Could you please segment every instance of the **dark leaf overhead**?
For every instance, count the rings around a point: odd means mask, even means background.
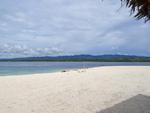
[[[127,7],[131,8],[131,14],[135,14],[134,17],[136,17],[138,20],[144,18],[145,22],[149,21],[150,19],[150,0],[120,0],[123,2],[121,3],[125,3]]]

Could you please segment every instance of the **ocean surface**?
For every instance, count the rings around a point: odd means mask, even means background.
[[[83,68],[87,68],[103,66],[150,66],[150,62],[0,62],[0,76],[15,75],[33,74],[40,73],[48,73],[61,71],[66,70],[78,69]]]

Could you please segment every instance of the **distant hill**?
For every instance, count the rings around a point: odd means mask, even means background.
[[[64,61],[68,62],[70,61],[71,63],[71,61],[78,62],[84,61],[103,62],[150,62],[150,57],[140,56],[124,55],[94,55],[96,56],[92,55],[74,55],[70,56],[53,56],[37,57],[29,57],[21,58],[5,59],[0,59],[0,61],[15,61],[13,62],[18,61],[47,61],[54,62],[59,61],[66,62]]]

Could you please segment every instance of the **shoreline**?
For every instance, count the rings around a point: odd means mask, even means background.
[[[71,70],[72,71],[39,74],[35,74],[16,76],[0,76],[0,109],[2,113],[8,113],[12,112],[19,113],[34,113],[32,112],[39,113],[71,113],[69,112],[76,113],[96,113],[106,108],[108,108],[114,105],[137,95],[142,94],[150,97],[150,86],[149,88],[150,80],[150,66],[107,66],[105,67],[97,67],[85,69]]]
[[[85,62],[81,63],[79,62],[73,63],[67,62],[69,63],[63,63],[59,62],[52,64],[54,63],[48,63],[50,62],[44,63],[37,62],[35,63],[22,63],[24,62],[16,63],[12,63],[14,62],[10,63],[10,62],[8,63],[4,62],[6,63],[0,63],[0,76],[8,76],[23,75],[27,75],[36,74],[41,73],[39,74],[48,73],[52,73],[64,71],[80,69],[85,68],[101,67],[108,66],[108,67],[111,66],[150,66],[150,63],[148,62],[136,62],[132,63],[127,62],[121,63],[123,62],[100,62],[102,63],[96,62]]]
[[[105,67],[103,68],[107,67],[105,68],[111,68],[116,67],[114,68],[121,67],[132,67],[130,68],[135,67],[150,67],[149,65],[145,66],[139,66],[141,65],[133,66],[135,65],[125,66],[119,66],[115,65],[117,66],[104,66],[90,67],[81,68],[71,69],[64,69],[56,71],[50,72],[42,72],[36,73],[38,72],[32,73],[18,74],[12,74],[4,75],[0,75],[0,77],[7,77],[11,76],[9,77],[14,76],[12,77],[21,76],[32,76],[43,75],[54,74],[61,73],[72,72],[76,71],[77,72],[81,70],[86,70],[95,69],[99,69]]]

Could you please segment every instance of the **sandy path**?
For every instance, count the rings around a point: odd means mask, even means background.
[[[139,66],[137,67],[133,66],[131,67],[125,66],[127,67],[121,67],[117,66],[115,67],[101,67],[75,71],[63,72],[54,73],[48,74],[41,74],[21,76],[10,76],[0,77],[0,113],[96,113],[96,112],[111,106],[138,94],[142,94],[150,96],[150,67]]]

